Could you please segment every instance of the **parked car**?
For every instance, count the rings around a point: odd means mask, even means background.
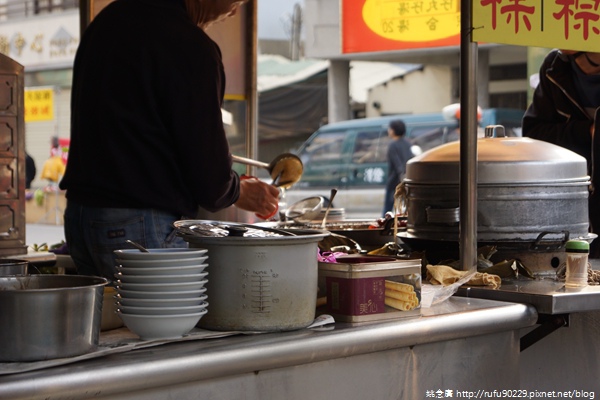
[[[387,162],[386,157],[389,140],[387,130],[390,121],[399,118],[405,122],[407,131],[406,137],[413,145],[413,153],[419,154],[442,144],[459,139],[459,121],[455,118],[450,118],[442,113],[428,113],[430,114],[400,115],[352,120],[329,124],[322,127],[309,137],[297,152],[304,164],[303,178],[291,189],[286,192],[284,200],[288,205],[311,196],[322,196],[327,199],[332,188],[339,189],[332,206],[336,208],[344,208],[345,219],[373,219],[381,216],[383,209],[384,186],[387,178]],[[484,109],[480,121],[482,126],[502,124],[509,136],[521,136],[521,121],[524,111],[513,109]]]

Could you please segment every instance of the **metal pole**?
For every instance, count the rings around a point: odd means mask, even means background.
[[[298,61],[300,58],[300,38],[301,34],[302,18],[302,10],[299,4],[297,2],[294,6],[294,9],[292,19],[291,42],[291,59],[294,61]]]
[[[83,33],[91,21],[91,8],[92,10],[91,1],[93,0],[79,0],[80,27],[80,38]]]
[[[246,3],[246,18],[245,25],[247,46],[245,46],[247,50],[246,55],[246,96],[247,102],[246,109],[247,113],[246,136],[246,154],[249,159],[257,159],[258,154],[258,105],[257,82],[257,39],[257,0],[253,0]],[[255,174],[256,167],[247,166],[247,173],[253,177]]]
[[[461,270],[475,271],[477,264],[477,77],[476,73],[477,67],[477,43],[472,41],[472,0],[461,0],[461,26],[460,65],[461,93],[460,100],[461,108],[460,131],[460,181],[459,185],[460,197],[460,222],[459,229]]]

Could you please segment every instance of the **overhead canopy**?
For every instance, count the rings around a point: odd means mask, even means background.
[[[280,56],[268,55],[258,57],[257,80],[259,117],[258,124],[259,140],[264,140],[310,134],[316,130],[326,119],[328,110],[327,99],[327,73],[329,65],[329,61],[305,60],[294,62]]]
[[[293,61],[279,55],[259,55],[257,61],[257,82],[259,110],[258,132],[261,141],[279,138],[310,134],[327,122],[328,108],[328,87],[327,80],[329,61],[309,59]],[[350,100],[356,103],[366,103],[368,90],[391,79],[403,76],[422,67],[417,64],[397,64],[381,62],[370,62],[352,61],[350,73]]]

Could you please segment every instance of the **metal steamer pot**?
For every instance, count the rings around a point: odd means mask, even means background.
[[[99,343],[104,287],[108,282],[105,278],[86,276],[56,275],[31,275],[27,276],[0,277],[0,361],[37,361],[76,356],[93,351]]]
[[[588,195],[590,182],[585,159],[573,152],[549,143],[528,138],[492,137],[488,128],[485,137],[477,141],[477,236],[479,244],[494,244],[513,252],[517,250],[523,253],[557,251],[561,252],[569,238],[582,238],[592,240],[595,236],[588,233]],[[411,247],[421,249],[435,247],[456,249],[459,238],[459,172],[460,150],[458,141],[432,149],[408,161],[406,176],[397,195],[404,201],[407,208],[407,230],[397,235]]]
[[[264,331],[285,331],[304,328],[311,324],[315,317],[318,286],[318,264],[317,260],[318,242],[330,233],[321,231],[296,231],[282,236],[276,233],[280,230],[256,227],[255,230],[268,229],[269,235],[263,237],[241,236],[205,236],[194,234],[188,228],[182,236],[189,243],[190,247],[207,249],[208,261],[208,281],[206,285],[209,305],[207,313],[199,322],[198,327],[217,330]],[[223,222],[230,228],[233,223]]]

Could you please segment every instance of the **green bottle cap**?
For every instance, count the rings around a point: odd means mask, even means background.
[[[579,240],[569,240],[566,244],[566,251],[569,252],[585,253],[589,252],[589,244],[587,241]]]

